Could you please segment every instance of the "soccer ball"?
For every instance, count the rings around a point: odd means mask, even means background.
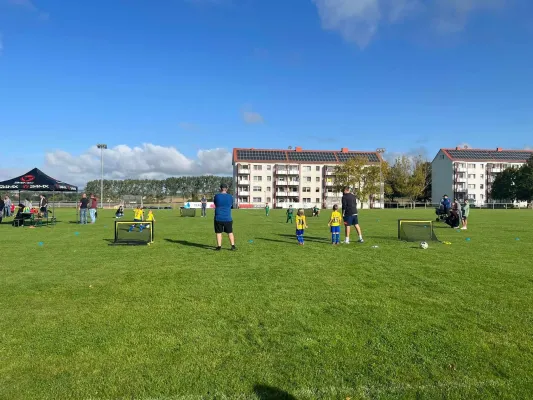
[[[427,249],[429,246],[427,242],[421,242],[420,244],[420,248],[423,249]]]

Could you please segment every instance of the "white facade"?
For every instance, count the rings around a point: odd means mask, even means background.
[[[439,203],[442,196],[446,194],[452,199],[456,198],[462,201],[467,198],[479,206],[492,201],[490,197],[490,190],[497,173],[501,172],[508,167],[519,167],[524,164],[533,152],[503,150],[499,148],[493,151],[455,148],[457,149],[441,149],[432,162],[432,203]]]
[[[287,208],[291,205],[296,208],[311,208],[317,206],[321,208],[331,208],[335,203],[340,205],[342,194],[334,190],[334,169],[340,162],[323,163],[317,162],[257,161],[234,160],[233,164],[234,194],[236,206],[241,205],[256,207],[261,207],[268,203],[271,207],[282,208]],[[373,205],[376,208],[384,205],[377,198]],[[343,149],[344,155],[348,149]],[[365,203],[365,209],[370,205]],[[297,149],[292,151],[302,151]],[[255,150],[260,152],[264,150]]]

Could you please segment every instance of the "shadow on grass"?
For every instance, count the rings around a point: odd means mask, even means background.
[[[331,240],[324,237],[309,236],[305,235],[304,236],[305,241],[314,242],[320,242],[329,243],[330,241]],[[294,234],[278,234],[278,236],[289,238],[296,240],[296,235]]]
[[[296,398],[287,392],[280,389],[265,385],[258,385],[260,384],[254,386],[254,392],[260,400],[296,400]]]
[[[177,240],[166,238],[164,240],[170,243],[183,245],[184,246],[200,248],[208,250],[214,250],[217,248],[214,246],[206,245],[204,244],[191,242],[183,240]]]

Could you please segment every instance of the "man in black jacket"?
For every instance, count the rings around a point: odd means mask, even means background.
[[[349,245],[350,241],[350,230],[352,225],[354,226],[358,234],[360,243],[364,242],[359,224],[358,223],[358,213],[356,199],[355,195],[350,192],[350,187],[344,187],[343,191],[342,204],[342,211],[345,228],[345,239],[344,243]]]

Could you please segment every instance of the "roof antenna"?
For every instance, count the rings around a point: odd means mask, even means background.
[[[291,150],[292,150],[292,146],[288,146],[288,149]]]

